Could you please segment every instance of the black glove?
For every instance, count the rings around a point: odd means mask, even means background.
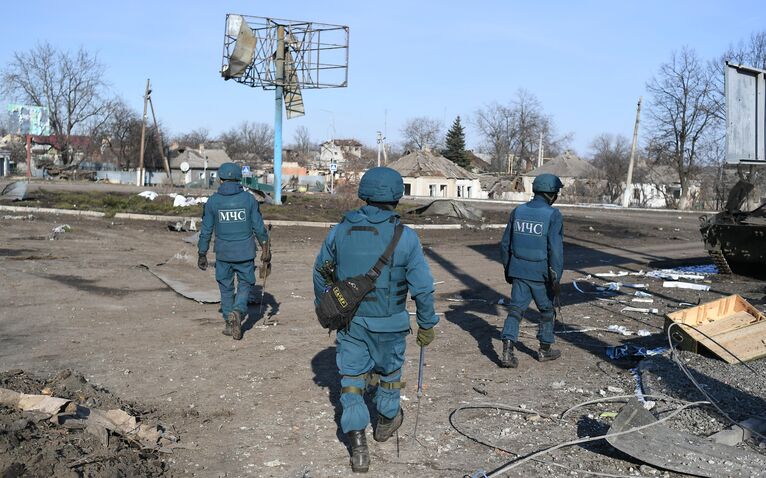
[[[198,256],[198,260],[197,264],[199,269],[203,270],[203,271],[207,269],[208,265],[208,261],[206,255],[204,254],[199,254]]]
[[[560,297],[561,287],[559,281],[554,281],[551,285],[552,296],[557,298]]]

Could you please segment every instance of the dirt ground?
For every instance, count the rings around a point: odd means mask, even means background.
[[[0,225],[0,371],[23,370],[33,384],[42,384],[69,368],[127,407],[172,425],[182,441],[194,450],[175,449],[171,455],[144,452],[132,454],[133,473],[116,466],[109,476],[189,476],[330,477],[350,475],[347,449],[339,429],[339,390],[334,341],[316,322],[312,304],[311,271],[314,257],[327,231],[319,228],[275,228],[273,234],[274,271],[267,284],[265,314],[275,315],[279,325],[261,326],[258,305],[252,305],[242,342],[221,335],[222,322],[215,305],[201,305],[174,293],[139,264],[164,262],[184,247],[181,234],[170,232],[163,223],[47,216],[19,219],[21,214],[2,213]],[[533,414],[489,409],[453,410],[469,404],[498,403],[555,415],[580,402],[614,394],[608,387],[631,393],[635,385],[630,370],[637,362],[607,358],[604,347],[623,343],[652,347],[663,346],[662,315],[679,307],[679,302],[708,301],[737,292],[763,311],[766,291],[763,283],[741,277],[712,276],[709,293],[663,288],[660,280],[638,277],[654,295],[659,314],[621,313],[624,303],[598,300],[573,289],[571,280],[607,270],[645,271],[670,265],[707,263],[694,215],[563,208],[566,234],[562,321],[556,327],[563,358],[543,365],[534,360],[536,311],[529,311],[523,325],[518,370],[499,369],[500,332],[507,310],[496,302],[510,293],[497,260],[497,245],[503,230],[419,231],[436,283],[437,311],[443,314],[434,343],[426,349],[425,392],[421,405],[417,443],[412,436],[416,412],[417,350],[413,336],[409,336],[403,404],[405,420],[397,440],[376,444],[368,433],[372,458],[369,476],[460,476],[497,468],[514,458],[563,441],[605,432],[611,419],[599,416],[600,411],[619,411],[619,404],[581,409],[559,423]],[[635,476],[678,476],[641,465],[602,442],[557,451],[513,470],[510,476],[586,476],[586,471]],[[579,333],[580,328],[603,328],[620,324],[632,331],[649,330],[649,337],[625,336],[601,330]],[[726,385],[739,391],[766,410],[762,395],[738,382]],[[52,228],[66,222],[72,229],[49,241]],[[686,397],[689,384],[664,383]],[[94,468],[80,467],[83,476],[106,476]],[[0,472],[12,465],[6,454],[0,454]],[[0,425],[8,422],[11,411],[0,407]],[[85,443],[78,453],[105,453]],[[633,289],[623,289],[617,299],[629,302]],[[57,433],[52,427],[37,427],[34,434]],[[74,458],[70,450],[57,454],[69,463]],[[745,418],[734,407],[733,418]],[[722,421],[705,432],[724,427]]]

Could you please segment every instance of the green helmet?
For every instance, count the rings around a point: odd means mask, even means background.
[[[364,174],[360,182],[358,192],[358,197],[363,200],[367,201],[385,203],[396,202],[403,196],[404,190],[403,180],[399,172],[390,168],[384,167],[377,167],[369,170]]]
[[[546,173],[538,176],[533,180],[532,188],[534,193],[558,193],[560,189],[564,186],[560,179],[556,175]]]
[[[219,168],[218,175],[221,180],[242,180],[242,170],[240,166],[234,163],[228,162],[223,164]]]

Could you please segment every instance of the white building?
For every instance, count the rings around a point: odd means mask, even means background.
[[[407,154],[387,166],[401,173],[404,181],[405,195],[445,198],[460,198],[483,199],[487,196],[481,189],[480,183],[477,175],[466,170],[444,157],[428,150],[419,150]]]
[[[336,162],[341,170],[346,161],[360,160],[362,153],[362,144],[353,139],[334,139],[323,143],[320,148],[319,167],[325,169],[329,168],[329,164]]]

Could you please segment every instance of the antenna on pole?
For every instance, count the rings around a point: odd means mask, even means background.
[[[301,90],[346,87],[348,82],[348,60],[349,26],[228,14],[226,18],[223,57],[221,73],[225,80],[233,79],[237,82],[252,87],[260,87],[266,90],[275,90],[274,202],[281,205],[282,125],[283,104],[288,119],[303,116],[305,111]]]

